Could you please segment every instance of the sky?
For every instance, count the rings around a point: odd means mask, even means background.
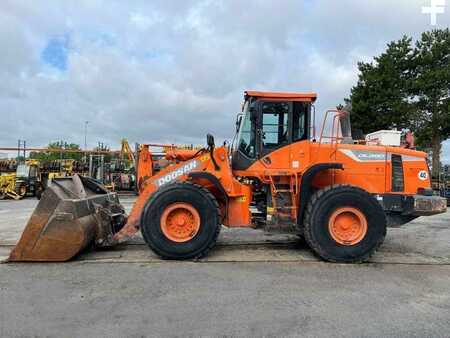
[[[430,15],[422,14],[422,6],[430,6],[430,0],[282,0],[278,1],[200,0],[161,0],[143,1],[77,0],[55,1],[2,0],[0,6],[0,80],[0,146],[16,146],[18,139],[26,140],[28,146],[45,146],[49,141],[63,140],[84,146],[84,133],[86,120],[88,148],[102,142],[117,150],[123,137],[131,142],[185,143],[204,144],[206,133],[212,133],[218,140],[233,139],[235,116],[240,110],[244,90],[303,91],[318,93],[317,112],[341,104],[357,80],[357,62],[370,60],[385,49],[387,43],[407,35],[417,38],[425,30],[450,27],[450,0],[446,3],[445,13],[437,15],[437,26],[431,26]],[[450,142],[446,142],[443,151],[443,160],[450,163]]]

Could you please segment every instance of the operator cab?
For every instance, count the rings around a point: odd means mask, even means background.
[[[236,122],[237,128],[237,136],[233,145],[233,151],[232,166],[234,170],[244,170],[251,166],[254,162],[262,158],[275,150],[292,143],[304,140],[309,139],[311,135],[311,126],[314,125],[312,114],[313,103],[316,99],[317,95],[313,93],[282,93],[266,92],[246,91],[242,114],[239,114]]]
[[[39,167],[36,163],[25,163],[17,165],[16,174],[15,189],[18,194],[22,196],[26,195],[28,193],[32,193],[33,195],[40,196],[41,188],[41,183]]]
[[[26,179],[32,179],[37,177],[38,175],[38,167],[35,165],[23,164],[19,164],[17,167],[16,172],[16,176],[17,178]]]

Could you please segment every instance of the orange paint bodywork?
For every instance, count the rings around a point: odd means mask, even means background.
[[[143,185],[146,180],[153,176],[153,162],[151,153],[148,145],[141,145],[139,149],[139,153],[137,167],[137,182],[138,186],[137,187],[140,192]]]
[[[428,188],[432,185],[429,179],[420,180],[418,176],[420,171],[428,171],[425,153],[397,147],[372,146],[348,144],[322,144],[309,141],[300,141],[274,151],[255,163],[245,171],[235,171],[236,176],[256,177],[269,184],[268,176],[281,175],[297,175],[301,181],[301,174],[314,165],[322,163],[342,163],[345,170],[330,170],[318,173],[315,177],[313,183],[314,187],[321,188],[333,184],[347,184],[359,187],[373,194],[380,194],[387,193],[392,191],[391,163],[388,159],[390,154],[404,155],[408,160],[404,162],[405,188],[402,194],[416,194],[419,188]],[[345,154],[346,150],[375,152],[382,154],[383,159],[371,161],[358,161]],[[264,161],[264,158],[270,158],[270,161]]]
[[[314,102],[317,98],[317,93],[297,93],[279,92],[253,91],[249,90],[244,92],[244,95],[258,98],[262,98],[272,100],[285,100],[289,101],[308,102]]]
[[[250,187],[239,182],[233,175],[229,161],[228,151],[225,147],[215,148],[214,155],[215,159],[221,169],[216,171],[209,153],[205,152],[201,153],[193,159],[188,161],[170,165],[144,182],[141,193],[135,203],[125,226],[120,232],[115,235],[116,241],[121,241],[134,235],[140,227],[140,219],[146,203],[154,192],[163,185],[177,180],[181,181],[189,179],[188,174],[192,172],[205,172],[210,173],[217,178],[227,195],[228,201],[228,207],[225,211],[223,204],[221,207],[223,220],[223,224],[230,226],[250,226],[250,213],[249,206],[252,199],[252,191]],[[195,182],[199,179],[191,179]]]
[[[165,167],[171,163],[176,163],[182,161],[186,161],[194,157],[198,151],[197,149],[188,149],[178,148],[174,145],[163,145],[141,144],[138,151],[137,172],[138,191],[142,193],[143,187],[143,183],[150,178],[156,173],[154,167],[156,163],[160,167]],[[152,154],[150,150],[151,146],[163,147],[165,153],[164,158],[159,160],[155,160],[152,158]]]
[[[166,150],[165,158],[168,160],[186,161],[194,157],[198,150],[194,149],[181,149],[174,148]]]

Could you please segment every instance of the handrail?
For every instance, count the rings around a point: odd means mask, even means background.
[[[320,153],[320,149],[324,139],[330,139],[332,148],[334,144],[334,151],[330,155],[330,159],[331,156],[336,154],[339,140],[343,140],[344,138],[339,136],[340,118],[348,114],[348,112],[340,110],[332,109],[326,111],[323,121],[319,141],[319,146],[317,150],[315,159],[313,163],[317,162]],[[324,136],[324,133],[326,122],[330,113],[334,113],[336,114],[333,118],[332,128],[331,132],[331,136]],[[336,158],[333,159],[336,160]]]

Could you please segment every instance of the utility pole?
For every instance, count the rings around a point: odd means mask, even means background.
[[[26,152],[26,141],[24,140],[20,140],[19,138],[18,143],[18,160],[20,160],[21,152],[23,146],[23,162],[25,162]]]
[[[89,121],[86,120],[85,122],[84,139],[84,150],[87,151],[87,128]],[[87,159],[86,154],[85,152],[84,154],[84,161],[85,163]]]

